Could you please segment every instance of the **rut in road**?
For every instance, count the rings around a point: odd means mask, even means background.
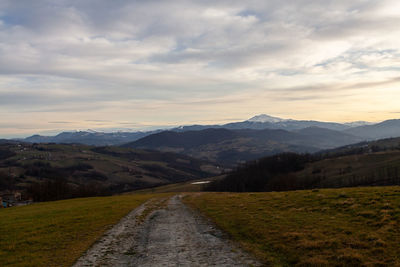
[[[82,257],[78,261],[74,266],[174,266],[261,266],[258,262],[226,240],[221,232],[203,218],[182,203],[179,196],[175,196],[168,200],[167,207],[155,209],[140,225],[137,218],[143,212],[144,207],[139,208],[131,213],[112,229]]]

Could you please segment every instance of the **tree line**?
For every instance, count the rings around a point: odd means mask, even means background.
[[[336,154],[332,153],[306,154],[284,153],[264,158],[244,164],[228,174],[224,178],[212,182],[204,187],[205,191],[251,192],[282,191],[321,188],[329,188],[384,185],[400,185],[400,163],[392,163],[382,166],[371,168],[365,165],[365,170],[360,172],[354,172],[350,161],[347,167],[337,169],[339,173],[332,179],[332,174],[327,174],[324,169],[314,167],[311,174],[299,176],[295,173],[304,170],[307,165],[319,161],[348,155],[363,154],[367,151],[372,152],[369,150],[355,148],[340,152]],[[381,148],[375,147],[375,150],[381,151],[386,150]]]

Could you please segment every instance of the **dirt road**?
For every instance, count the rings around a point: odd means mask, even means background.
[[[82,256],[74,266],[192,266],[257,266],[261,265],[247,255],[224,238],[222,233],[205,220],[182,203],[179,196],[173,196],[164,207],[158,207],[148,215],[144,222],[140,223],[140,218],[146,207],[142,206],[132,212],[111,229],[106,235]]]

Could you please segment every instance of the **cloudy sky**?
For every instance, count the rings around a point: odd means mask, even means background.
[[[285,118],[333,121],[350,121],[359,120],[376,121],[400,117],[400,0],[334,0],[321,0],[199,1],[172,0],[168,1],[86,0],[0,0],[0,137],[28,135],[34,133],[54,133],[61,130],[84,129],[144,129],[154,126],[167,126],[200,123],[222,123],[246,119],[257,114],[264,113]]]

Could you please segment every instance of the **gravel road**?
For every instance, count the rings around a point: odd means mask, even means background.
[[[140,223],[140,216],[146,209],[146,203],[133,211],[110,230],[78,260],[74,266],[153,266],[261,266],[261,265],[226,239],[222,232],[182,203],[179,196],[174,196],[168,200],[167,205],[159,206],[148,215],[144,222]]]

